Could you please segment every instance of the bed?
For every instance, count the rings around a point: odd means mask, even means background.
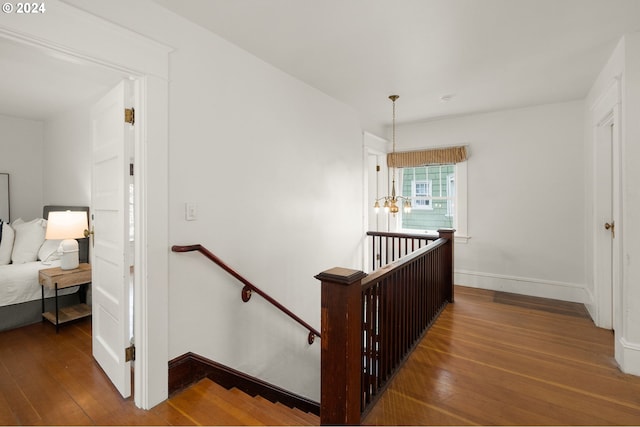
[[[44,240],[44,232],[49,212],[67,210],[90,212],[88,207],[50,205],[43,208],[42,218],[26,221],[19,219],[15,220],[10,224],[2,224],[2,236],[0,242],[0,331],[11,329],[37,322],[42,320],[42,289],[38,281],[38,272],[42,269],[60,266],[59,256],[56,251],[60,241]],[[80,287],[73,287],[59,291],[59,303],[61,307],[77,304],[80,298],[85,298],[78,291]],[[89,262],[89,246],[88,239],[78,239],[80,252],[79,257],[80,262]],[[45,289],[45,311],[52,310],[55,303],[53,290]],[[6,264],[8,251],[11,258],[10,263]],[[13,240],[13,245],[8,244]]]

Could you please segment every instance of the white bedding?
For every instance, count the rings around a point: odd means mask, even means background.
[[[42,288],[38,281],[38,272],[42,269],[56,267],[60,266],[60,261],[56,260],[45,264],[41,261],[18,264],[0,265],[0,306],[10,305],[35,300],[40,300],[42,296]],[[66,295],[77,291],[78,287],[76,286],[59,290],[58,295]],[[51,289],[45,288],[45,298],[55,296],[55,291]]]

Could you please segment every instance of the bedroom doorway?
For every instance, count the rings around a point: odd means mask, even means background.
[[[137,407],[147,410],[168,398],[169,322],[169,214],[168,210],[169,154],[169,53],[173,50],[168,46],[108,21],[69,3],[56,0],[47,5],[47,12],[38,19],[27,19],[17,14],[7,14],[0,22],[0,36],[39,50],[43,57],[61,58],[81,69],[87,66],[96,66],[120,73],[137,81],[135,96],[140,112],[136,127],[141,143],[135,146],[136,169],[135,254],[136,266],[134,273],[136,322],[134,326],[137,339],[134,400]],[[85,139],[88,148],[89,137],[88,133]]]

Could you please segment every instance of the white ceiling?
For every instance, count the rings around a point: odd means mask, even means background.
[[[122,74],[98,65],[88,63],[41,48],[24,44],[0,37],[0,104],[0,115],[37,120],[43,120],[96,98],[104,93],[124,77]]]
[[[400,94],[397,104],[398,122],[404,122],[584,98],[622,34],[640,31],[640,0],[188,0],[154,0],[159,4],[217,34],[301,80],[357,109],[366,130],[379,131],[381,125],[389,124],[391,107],[387,95]],[[441,102],[441,96],[451,95],[450,102]]]
[[[622,35],[640,30],[640,0],[188,0],[153,0],[219,35],[297,78],[354,108],[360,115],[364,129],[380,134],[390,120],[390,94],[398,94],[398,123],[583,98]],[[124,76],[96,65],[77,62],[0,38],[0,114],[41,120],[59,111],[96,97]],[[444,95],[452,96],[449,102],[440,101]]]

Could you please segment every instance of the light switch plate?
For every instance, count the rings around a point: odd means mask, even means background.
[[[185,220],[189,221],[193,221],[197,219],[197,205],[194,203],[187,202],[186,204],[185,202]]]

